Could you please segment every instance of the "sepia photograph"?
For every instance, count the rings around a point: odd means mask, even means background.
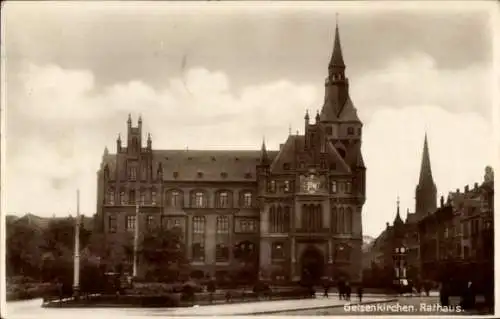
[[[294,1],[153,1],[6,1],[2,3],[1,216],[1,309],[3,318],[126,318],[221,316],[491,316],[495,314],[494,175],[499,163],[497,80],[495,39],[499,19],[495,2],[411,1]]]

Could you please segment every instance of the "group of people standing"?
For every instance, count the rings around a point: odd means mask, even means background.
[[[339,300],[343,300],[350,301],[351,299],[352,288],[349,282],[345,282],[341,281],[337,285]],[[325,281],[323,285],[324,291],[323,297],[324,297],[328,298],[328,294],[331,287],[331,286],[330,282]],[[360,284],[357,288],[357,296],[360,303],[362,300],[363,293],[363,289],[361,285]]]

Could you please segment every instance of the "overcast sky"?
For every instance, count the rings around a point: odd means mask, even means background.
[[[151,132],[154,148],[227,149],[258,149],[264,134],[269,148],[276,149],[286,138],[290,126],[303,133],[303,118],[306,108],[315,113],[324,98],[324,81],[332,48],[336,13],[339,17],[341,39],[353,101],[364,124],[363,151],[367,168],[367,200],[363,210],[364,234],[376,236],[395,215],[396,199],[400,195],[402,211],[414,210],[414,191],[418,178],[424,134],[428,132],[432,168],[439,195],[483,180],[484,166],[492,164],[492,32],[489,6],[417,9],[398,8],[396,1],[391,3],[391,10],[364,2],[343,7],[339,4],[304,4],[210,3],[196,4],[84,2],[3,2],[2,16],[5,50],[7,102],[6,207],[8,212],[22,214],[29,212],[45,216],[75,214],[75,188],[81,188],[83,213],[90,215],[95,212],[96,174],[105,145],[114,153],[117,133],[125,134],[127,114],[132,113],[134,122],[142,114],[145,133]]]

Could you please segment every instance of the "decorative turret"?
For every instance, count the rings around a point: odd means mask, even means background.
[[[306,110],[306,113],[304,118],[306,127],[308,127],[306,126],[310,123],[309,122],[310,119],[308,110]]]
[[[398,195],[397,202],[397,209],[396,216],[394,221],[394,225],[402,225],[403,223],[403,221],[400,215],[400,204],[399,197]]]
[[[261,152],[260,165],[266,166],[270,164],[269,161],[269,159],[265,143],[265,142],[264,138],[262,144],[261,148]]]
[[[147,144],[147,148],[150,152],[152,149],[152,142],[150,133],[148,133]]]
[[[117,153],[120,153],[122,149],[121,136],[119,133],[118,136],[116,143],[117,143]]]

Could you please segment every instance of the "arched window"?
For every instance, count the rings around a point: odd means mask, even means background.
[[[205,208],[206,206],[207,199],[206,196],[204,192],[200,190],[198,190],[191,193],[191,207],[198,208]]]
[[[333,193],[337,193],[337,182],[335,181],[331,181],[331,192]]]
[[[276,181],[272,180],[270,181],[269,182],[268,186],[268,190],[270,193],[274,193],[276,190]]]
[[[285,259],[286,255],[285,248],[285,246],[283,242],[274,242],[272,245],[271,258],[274,260],[280,260]]]
[[[232,204],[231,197],[231,193],[227,191],[221,191],[216,194],[216,202],[217,208],[231,208]]]

